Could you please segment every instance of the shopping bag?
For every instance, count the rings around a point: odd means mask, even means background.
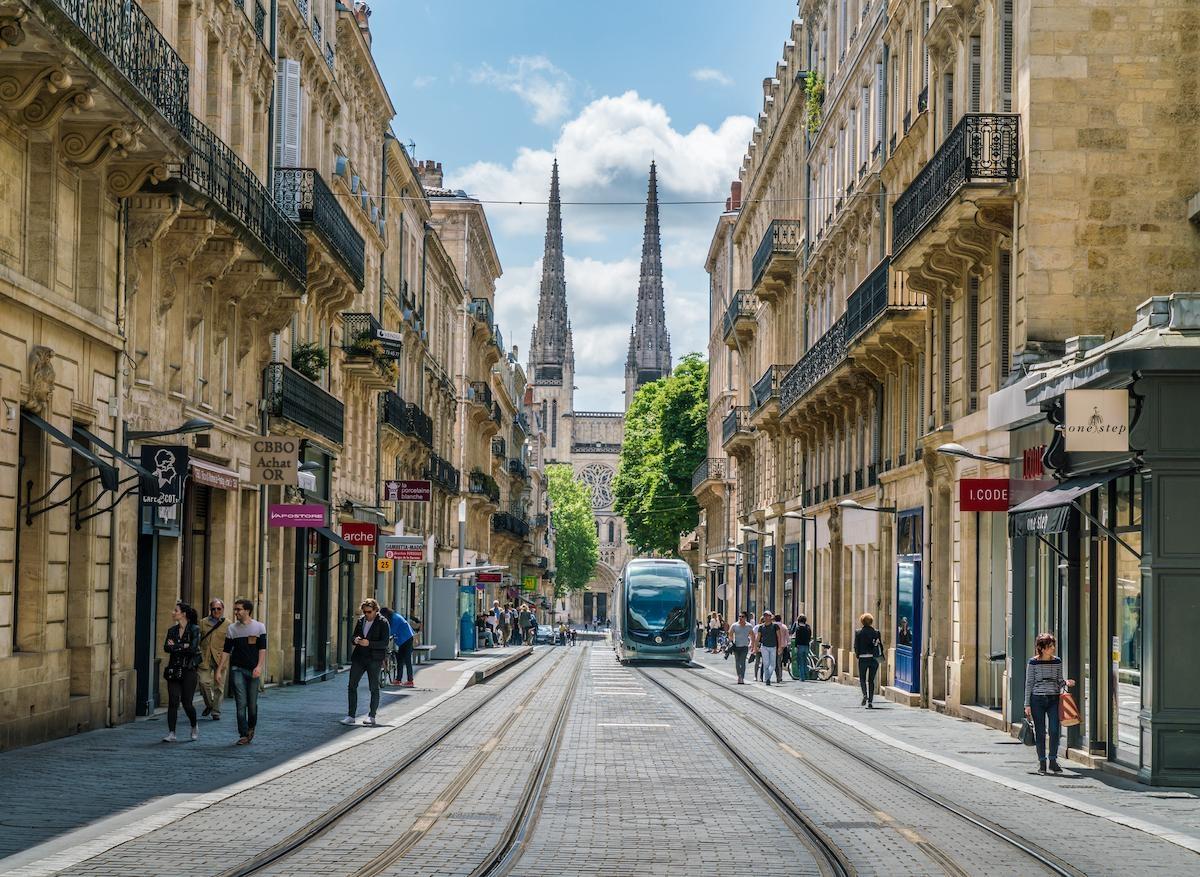
[[[1080,724],[1081,720],[1079,710],[1075,700],[1069,693],[1062,693],[1059,698],[1059,709],[1060,725],[1063,727],[1070,727]]]
[[[1036,741],[1034,726],[1032,720],[1027,718],[1023,720],[1019,736],[1020,741],[1027,746],[1034,746]]]

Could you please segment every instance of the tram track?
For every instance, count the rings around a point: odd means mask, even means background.
[[[463,724],[465,717],[457,714],[431,734],[414,749],[398,759],[363,785],[334,805],[275,843],[251,857],[219,873],[217,877],[245,877],[258,873],[302,849],[371,799],[411,768],[415,763],[435,749]],[[501,674],[498,685],[473,708],[477,712],[491,703],[512,685],[546,660],[546,656],[539,657],[520,668],[519,672]],[[536,685],[535,690],[551,676],[563,658],[559,657],[550,667]]]
[[[943,796],[908,778],[831,735],[811,727],[777,705],[766,702],[753,694],[711,677],[665,671],[669,678],[676,679],[696,691],[703,693],[703,688],[694,682],[697,678],[757,705],[821,742],[852,758],[900,787],[1021,852],[1047,872],[1065,877],[1086,877],[1085,873],[1030,840]],[[804,756],[758,720],[724,702],[731,711],[794,756],[803,760],[805,765],[824,780],[876,816],[885,816],[882,821],[904,834],[908,827],[886,814],[881,814],[877,807],[844,782]],[[907,838],[949,875],[962,875],[967,873],[954,859],[937,845],[916,833]]]
[[[734,765],[740,768],[758,790],[782,816],[783,820],[812,854],[822,877],[855,877],[857,871],[846,855],[822,828],[806,814],[761,771],[754,765],[753,761],[734,745],[724,733],[685,698],[643,668],[632,667],[638,674],[664,692],[687,711],[721,747]]]

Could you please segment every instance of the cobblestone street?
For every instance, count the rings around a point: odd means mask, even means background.
[[[1193,792],[1140,786],[1067,762],[1063,777],[1037,777],[1027,751],[1005,734],[975,724],[885,702],[869,713],[858,706],[858,689],[831,682],[735,687],[729,663],[705,653],[689,668],[621,666],[603,640],[568,648],[544,648],[468,688],[467,680],[502,654],[424,668],[418,691],[389,695],[378,730],[337,725],[345,691],[341,683],[269,690],[263,699],[264,732],[251,748],[231,748],[212,722],[198,745],[157,744],[161,722],[149,721],[6,753],[0,760],[9,787],[30,790],[6,802],[0,873],[17,875],[288,874],[390,874],[649,875],[730,871],[764,854],[787,874],[1058,874],[1195,873],[1200,864],[1200,798]]]

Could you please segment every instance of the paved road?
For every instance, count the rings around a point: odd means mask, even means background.
[[[0,873],[92,875],[215,874],[284,839],[350,796],[386,767],[411,758],[411,767],[298,852],[263,869],[264,874],[464,875],[506,841],[508,829],[527,814],[528,842],[514,857],[516,875],[822,874],[816,847],[763,793],[712,736],[721,735],[851,862],[858,875],[984,874],[988,877],[1046,873],[1007,843],[888,778],[882,768],[895,771],[927,793],[985,817],[1085,874],[1200,873],[1200,797],[1197,790],[1151,789],[1070,765],[1065,777],[1037,777],[1027,751],[999,732],[929,712],[887,704],[871,713],[858,707],[858,690],[833,683],[731,686],[730,666],[703,653],[693,668],[636,670],[619,666],[603,642],[568,648],[539,647],[532,657],[483,684],[446,694],[460,667],[427,671],[428,690],[398,700],[385,714],[393,727],[372,730],[337,726],[345,686],[335,683],[267,693],[263,735],[250,749],[234,748],[208,729],[200,744],[158,745],[162,722],[146,722],[0,755],[0,770],[30,792],[6,800],[0,839],[16,850],[120,811],[112,830],[81,829],[58,838],[56,859],[28,850],[23,868]],[[535,781],[545,751],[552,751],[544,788]],[[527,811],[523,791],[543,789]],[[811,732],[827,734],[850,751],[835,748]],[[559,712],[564,716],[561,739],[553,733]],[[426,743],[444,731],[444,740],[426,751]],[[658,685],[678,694],[698,717]]]

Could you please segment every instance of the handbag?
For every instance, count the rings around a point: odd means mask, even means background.
[[[183,676],[183,667],[177,665],[169,664],[163,671],[163,676],[166,681],[181,681]]]
[[[1071,694],[1065,692],[1060,695],[1058,704],[1060,723],[1061,727],[1071,727],[1080,724],[1081,719],[1077,703]]]
[[[1027,718],[1023,720],[1019,736],[1020,742],[1027,746],[1034,746],[1036,741],[1032,719]]]

